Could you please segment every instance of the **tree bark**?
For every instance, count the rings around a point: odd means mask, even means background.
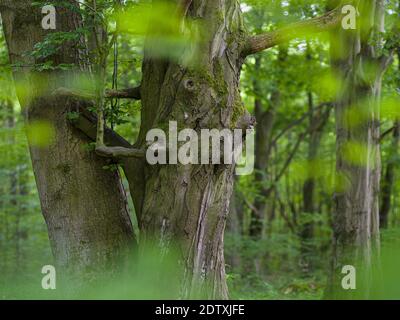
[[[24,108],[27,124],[34,124],[40,121],[48,123],[54,130],[52,141],[46,146],[34,145],[30,140],[30,151],[43,214],[47,224],[51,245],[57,266],[64,268],[78,276],[81,272],[110,269],[114,271],[120,255],[129,252],[134,245],[134,235],[127,209],[126,199],[118,173],[104,170],[107,161],[99,158],[92,152],[85,150],[84,146],[91,141],[71,126],[67,119],[68,112],[78,109],[81,103],[73,99],[51,94],[59,87],[68,87],[87,70],[86,57],[82,51],[83,41],[63,43],[54,55],[48,58],[56,65],[63,63],[76,65],[69,71],[59,71],[37,72],[34,65],[48,60],[33,57],[26,53],[32,50],[36,44],[44,40],[49,31],[43,30],[41,26],[41,7],[32,7],[32,1],[15,1],[1,0],[0,7],[6,40],[11,63],[16,65],[13,72],[17,88],[17,93],[21,104]],[[73,32],[82,25],[81,17],[75,12],[57,6],[57,28],[55,32]],[[72,5],[76,5],[76,1],[70,1]]]
[[[233,175],[234,167],[230,165],[162,165],[152,166],[145,164],[145,170],[141,172],[144,192],[139,218],[141,231],[140,247],[145,248],[148,243],[157,243],[163,252],[175,247],[181,254],[181,259],[177,262],[182,270],[182,297],[194,297],[199,295],[208,298],[228,299],[228,292],[225,276],[225,265],[223,247],[223,237],[233,186]],[[239,3],[235,0],[216,1],[192,0],[187,10],[187,16],[202,22],[207,28],[202,31],[202,38],[209,40],[200,42],[196,54],[196,66],[188,66],[183,63],[154,58],[149,55],[147,46],[143,68],[143,78],[141,86],[142,107],[142,123],[137,146],[144,147],[146,133],[152,128],[166,128],[170,119],[178,122],[178,128],[191,128],[196,130],[234,128],[236,123],[245,111],[240,99],[239,80],[242,61],[240,49],[244,34]]]

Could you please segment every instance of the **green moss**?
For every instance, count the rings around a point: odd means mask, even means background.
[[[214,76],[212,86],[218,95],[218,96],[223,98],[223,102],[222,107],[226,107],[227,103],[228,87],[225,81],[224,74],[224,70],[221,62],[216,62],[214,65]]]
[[[228,106],[227,105],[228,87],[224,78],[224,72],[223,67],[219,61],[214,64],[214,74],[207,68],[199,68],[187,74],[199,83],[202,83],[207,86],[213,89],[219,99],[222,99],[220,104],[224,107]],[[201,90],[200,86],[197,90]],[[201,91],[196,93],[201,94]]]
[[[244,115],[246,111],[246,109],[242,102],[239,91],[237,93],[235,98],[235,102],[233,107],[233,111],[231,119],[231,123],[232,127],[235,127],[237,123],[237,122],[240,118],[240,117]]]

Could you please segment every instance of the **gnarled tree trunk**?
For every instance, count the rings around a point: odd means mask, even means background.
[[[197,49],[195,66],[188,66],[181,62],[159,60],[146,56],[143,67],[143,79],[141,87],[142,105],[142,125],[138,145],[143,146],[146,133],[152,128],[166,128],[169,121],[177,121],[179,128],[192,128],[199,133],[199,129],[231,129],[235,127],[237,119],[244,114],[239,91],[239,79],[242,62],[240,47],[244,37],[239,3],[235,0],[216,1],[192,0],[187,10],[188,17],[200,20],[207,27],[202,34],[203,39]],[[200,295],[210,298],[228,298],[228,292],[225,277],[225,264],[223,252],[223,237],[233,186],[233,175],[234,167],[230,165],[178,165],[146,165],[143,204],[140,215],[141,241],[140,246],[144,246],[149,242],[157,242],[164,250],[176,246],[181,254],[180,264],[183,269],[182,297],[190,297]]]

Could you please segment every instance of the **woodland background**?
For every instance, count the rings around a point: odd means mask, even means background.
[[[255,55],[247,60],[242,72],[241,93],[245,106],[257,119],[256,130],[260,132],[256,142],[256,169],[253,175],[237,177],[225,238],[225,251],[228,282],[231,298],[246,299],[321,299],[326,285],[331,255],[332,231],[332,199],[335,189],[336,144],[334,106],[336,80],[331,71],[329,34],[322,34],[304,39],[298,39]],[[0,298],[13,298],[52,295],[35,289],[41,278],[41,266],[53,263],[45,223],[42,216],[27,145],[26,134],[39,146],[45,146],[51,138],[52,129],[44,124],[31,127],[24,125],[23,113],[15,95],[4,37],[0,32]],[[382,186],[380,190],[382,261],[388,287],[384,292],[379,291],[377,297],[400,298],[400,276],[396,270],[400,264],[400,252],[392,250],[400,240],[399,162],[400,124],[400,49],[397,49],[392,63],[385,74],[383,82],[381,124]],[[290,0],[242,0],[241,4],[247,27],[254,32],[268,31],[289,23],[323,14],[326,10],[326,1]],[[142,40],[130,35],[121,34],[109,60],[107,87],[132,87],[140,81],[142,52]],[[115,284],[102,290],[87,291],[81,296],[99,298],[103,297],[148,298],[170,296],[169,287],[154,282],[150,267],[130,289]],[[108,119],[117,132],[133,141],[137,137],[140,119],[140,102],[122,100],[110,102],[107,106]],[[386,1],[387,21],[392,22],[398,20],[400,14],[399,1]],[[255,214],[262,216],[262,227],[259,231],[250,223]],[[111,165],[103,170],[117,170]],[[351,150],[357,154],[363,150]],[[261,154],[260,149],[269,149]]]

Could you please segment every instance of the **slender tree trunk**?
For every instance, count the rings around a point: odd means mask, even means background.
[[[307,93],[308,103],[308,107],[310,114],[309,121],[309,125],[311,129],[310,136],[310,140],[308,146],[308,158],[310,167],[316,159],[320,143],[321,136],[321,132],[318,128],[318,122],[317,115],[315,115],[313,93],[309,90]],[[314,227],[312,222],[306,222],[302,224],[300,233],[301,243],[301,254],[302,264],[305,270],[308,270],[310,263],[308,256],[312,252],[309,241],[313,238]],[[307,214],[314,214],[315,179],[310,171],[306,180],[303,186],[303,211]],[[312,60],[312,55],[309,42],[307,42],[306,61],[309,64]]]
[[[310,122],[311,129],[309,145],[308,146],[308,157],[309,165],[312,166],[317,157],[321,136],[321,131],[316,129],[317,115],[313,114],[314,105],[312,93],[308,92],[308,100],[309,110],[311,111]],[[304,270],[309,272],[310,264],[309,254],[313,252],[310,242],[312,240],[314,232],[314,223],[307,221],[301,224],[300,236],[301,242],[301,263]],[[314,214],[315,209],[315,179],[310,172],[303,186],[303,212],[309,215]]]
[[[260,189],[260,193],[256,198],[254,204],[255,209],[252,212],[249,234],[254,239],[261,239],[263,231],[263,226],[267,204],[267,199],[270,194],[269,189],[264,185],[268,179],[268,167],[272,146],[272,135],[277,111],[281,102],[280,82],[276,83],[277,87],[271,94],[268,108],[264,109],[262,98],[263,93],[261,89],[261,85],[258,80],[254,80],[255,106],[255,115],[257,124],[256,137],[255,164],[255,181]],[[287,48],[282,45],[279,50],[277,68],[279,70],[283,69],[283,65],[287,59],[288,55]],[[260,56],[256,56],[255,71],[256,74],[261,72],[261,65],[262,61]]]
[[[70,41],[61,45],[60,49],[50,59],[56,67],[60,63],[76,65],[71,70],[63,71],[37,72],[33,65],[46,61],[26,54],[51,31],[43,30],[41,26],[41,8],[31,5],[33,1],[18,1],[0,0],[0,10],[11,63],[24,66],[14,68],[14,77],[17,87],[19,100],[25,111],[27,125],[33,125],[45,122],[55,131],[50,144],[46,146],[39,146],[30,141],[30,151],[43,214],[47,224],[51,244],[56,263],[59,267],[66,267],[78,276],[81,271],[102,270],[109,267],[114,270],[118,259],[122,253],[127,253],[134,244],[133,231],[127,209],[125,197],[118,174],[102,169],[108,163],[83,147],[90,142],[83,134],[72,128],[67,120],[68,112],[77,110],[81,103],[70,98],[53,94],[57,88],[70,86],[82,76],[81,72],[85,71],[87,58],[81,48],[84,44],[81,39],[79,43]],[[56,32],[73,32],[81,26],[81,18],[75,11],[57,7],[57,25]],[[76,5],[76,1],[70,1],[72,5]]]
[[[380,216],[380,227],[385,229],[388,228],[389,222],[389,214],[392,207],[392,199],[393,191],[396,179],[396,160],[398,156],[398,149],[400,146],[400,125],[399,121],[395,121],[394,126],[391,148],[387,165],[382,183],[382,189],[381,193],[382,195],[381,201]]]
[[[249,233],[252,238],[259,239],[262,237],[264,218],[265,220],[267,189],[263,184],[267,181],[267,174],[266,170],[271,149],[270,145],[273,126],[275,119],[276,110],[280,95],[277,92],[273,94],[272,103],[268,110],[263,110],[263,105],[261,96],[262,94],[258,80],[254,80],[255,102],[255,115],[257,123],[256,138],[255,175],[255,181],[261,193],[257,195],[254,204],[255,210],[252,211]],[[257,73],[261,72],[261,56],[256,56],[255,72]]]
[[[326,111],[320,110],[315,110],[312,92],[308,92],[308,102],[310,113],[310,138],[308,146],[308,162],[310,170],[316,165],[315,162],[317,159],[324,128],[329,118],[330,112],[328,107]],[[310,259],[310,256],[315,250],[310,242],[311,242],[314,236],[314,223],[311,221],[306,221],[301,224],[300,232],[301,246],[301,262],[304,271],[308,271],[312,267]],[[316,202],[315,197],[316,189],[316,180],[313,172],[309,171],[306,181],[304,182],[302,191],[303,195],[303,212],[309,215],[315,214],[316,210]],[[309,220],[312,217],[308,217]]]

